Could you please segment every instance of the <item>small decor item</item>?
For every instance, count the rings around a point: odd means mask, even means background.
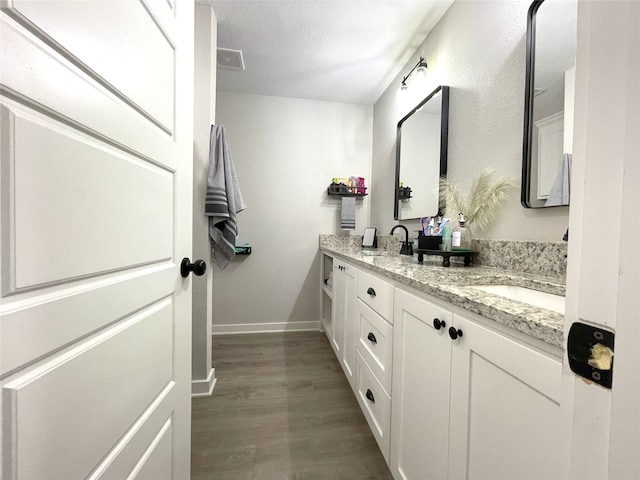
[[[446,204],[447,209],[460,215],[459,221],[462,228],[468,228],[472,225],[482,228],[489,226],[496,216],[500,206],[506,199],[509,191],[513,186],[512,180],[505,178],[494,180],[492,171],[486,170],[472,181],[469,194],[465,197],[456,185],[452,184],[449,179],[442,177],[440,181],[440,193]],[[452,236],[452,249],[453,247],[453,234]]]
[[[249,243],[246,243],[241,246],[235,246],[235,251],[236,255],[251,255],[252,251],[252,248]]]
[[[405,187],[401,185],[398,188],[398,198],[401,200],[407,200],[411,198],[412,198],[412,191],[411,187]]]
[[[362,248],[377,248],[377,229],[374,227],[366,227],[363,234],[362,241]]]
[[[357,177],[353,176],[348,178],[343,178],[337,177],[333,178],[331,183],[327,189],[327,193],[330,195],[341,196],[347,196],[362,197],[367,195],[365,184],[365,179],[362,177]]]

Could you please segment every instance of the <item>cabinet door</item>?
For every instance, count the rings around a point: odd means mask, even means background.
[[[345,302],[346,296],[345,281],[345,271],[346,267],[344,263],[334,259],[333,270],[333,293],[332,316],[332,324],[330,337],[332,347],[338,359],[342,359],[342,351],[344,340],[345,316]]]
[[[395,479],[414,480],[447,479],[449,418],[450,359],[452,342],[446,332],[452,321],[452,314],[437,306],[396,288],[395,293],[394,324],[391,435],[391,470]],[[438,329],[434,327],[434,319],[447,325]]]
[[[479,324],[464,319],[456,315],[454,319],[455,327],[464,333],[453,342],[451,372],[451,403],[449,445],[449,478],[498,479],[551,479],[565,477],[561,431],[560,398],[562,365],[560,359],[541,352]]]
[[[342,362],[343,369],[353,389],[355,384],[354,378],[356,353],[356,346],[358,339],[359,331],[357,309],[357,285],[358,271],[356,267],[346,264],[346,269],[344,273],[344,342],[342,350]]]

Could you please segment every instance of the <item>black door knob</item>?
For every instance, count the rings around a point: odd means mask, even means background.
[[[462,330],[458,329],[453,328],[455,327],[450,327],[448,332],[451,339],[454,340],[458,338],[463,336],[463,334]]]
[[[369,287],[366,293],[370,295],[371,296],[375,297],[376,295],[376,294],[375,290],[371,287]]]
[[[202,260],[196,260],[193,264],[187,256],[182,260],[180,268],[181,276],[186,278],[192,271],[196,276],[201,276],[205,273],[206,269],[206,263]]]
[[[375,403],[375,399],[373,394],[370,389],[367,389],[365,396],[369,400],[373,403]]]
[[[371,343],[376,344],[377,344],[377,340],[375,336],[372,332],[369,332],[367,338]]]
[[[439,330],[446,327],[446,322],[444,321],[439,320],[438,318],[434,318],[433,323],[434,328],[437,330]]]

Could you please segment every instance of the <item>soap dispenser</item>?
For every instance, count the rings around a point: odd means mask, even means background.
[[[458,221],[459,225],[452,230],[451,246],[453,251],[472,251],[472,242],[471,233],[470,229],[466,225],[466,220],[463,213],[460,213]]]

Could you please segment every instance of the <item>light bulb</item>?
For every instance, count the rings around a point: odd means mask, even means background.
[[[397,104],[402,107],[404,107],[408,99],[409,94],[408,87],[404,81],[401,86],[396,95]]]
[[[427,68],[425,65],[421,65],[416,69],[415,73],[415,77],[414,81],[417,89],[418,89],[422,92],[423,88],[426,84],[426,80]]]

